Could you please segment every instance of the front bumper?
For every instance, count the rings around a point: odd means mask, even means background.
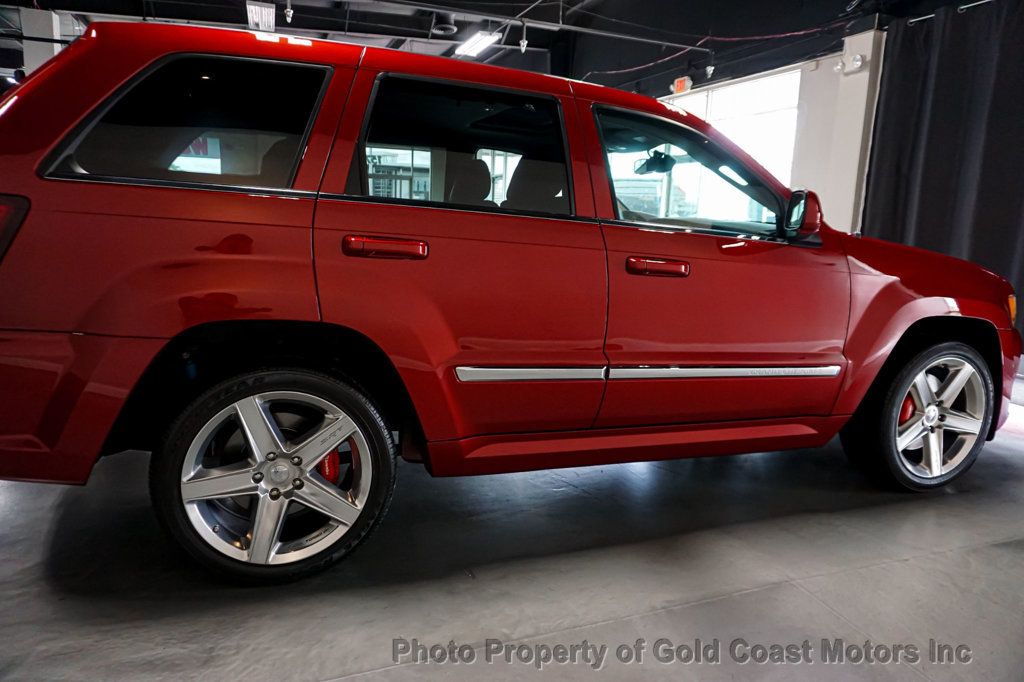
[[[995,422],[995,426],[990,434],[990,438],[994,436],[996,429],[1001,428],[1008,418],[1014,383],[1020,361],[1022,344],[1021,334],[1015,329],[998,331],[1002,357],[1002,366],[1000,410]]]

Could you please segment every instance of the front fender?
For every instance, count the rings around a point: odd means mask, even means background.
[[[1010,285],[995,275],[964,261],[901,246],[867,240],[861,247],[860,240],[848,239],[848,255],[851,265],[851,315],[845,354],[850,364],[833,412],[837,414],[853,414],[898,343],[913,326],[925,320],[942,318],[973,320],[989,327],[993,338],[1001,338],[999,331],[1011,328],[1008,312],[1004,306]],[[996,381],[1004,374],[1007,356],[1014,367],[1019,350],[1003,349],[1003,373],[993,373]]]

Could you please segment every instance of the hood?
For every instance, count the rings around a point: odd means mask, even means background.
[[[843,244],[853,274],[886,276],[898,279],[905,288],[921,297],[939,297],[995,303],[1005,309],[1007,297],[1013,293],[1013,288],[1008,280],[974,263],[928,250],[866,237],[857,237],[843,234]]]

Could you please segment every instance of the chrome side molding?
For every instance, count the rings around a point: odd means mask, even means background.
[[[463,382],[565,381],[594,380],[708,378],[806,377],[836,377],[841,371],[841,366],[837,365],[822,366],[772,367],[651,367],[646,366],[630,367],[559,367],[537,368],[513,367],[481,367],[461,366],[456,368],[456,377]]]
[[[837,365],[827,366],[777,367],[614,367],[609,370],[609,379],[709,378],[743,378],[766,377],[834,377],[840,373],[841,367]]]
[[[548,368],[492,367],[471,367],[461,366],[456,368],[456,375],[461,382],[503,382],[526,381],[553,381],[602,380],[606,378],[606,367],[574,368],[553,367]]]

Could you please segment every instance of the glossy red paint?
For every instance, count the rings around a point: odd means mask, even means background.
[[[605,388],[600,381],[468,383],[456,379],[455,366],[555,367],[605,367],[606,270],[604,245],[597,221],[583,218],[592,213],[589,173],[567,81],[442,59],[425,59],[413,69],[401,53],[369,51],[360,68],[339,131],[338,143],[349,152],[333,154],[326,172],[314,230],[320,297],[324,320],[360,331],[378,344],[391,359],[408,388],[427,439],[437,440],[496,433],[587,428],[592,423]],[[434,78],[455,78],[454,68],[462,81],[505,88],[518,87],[559,97],[566,119],[578,220],[521,216],[475,211],[398,205],[343,198],[352,153],[374,85],[380,73],[405,73]],[[346,258],[340,247],[343,237],[352,233],[427,242],[430,256],[419,262],[381,261]]]
[[[626,271],[630,274],[648,276],[682,277],[688,277],[690,273],[690,264],[686,261],[672,260],[661,258],[655,258],[631,256],[626,259],[625,265]]]
[[[731,422],[695,425],[684,429],[677,426],[605,429],[580,431],[489,436],[431,443],[432,473],[437,476],[489,474],[563,467],[598,465],[629,461],[651,461],[701,456],[713,456],[804,447],[817,447],[829,442],[845,421],[843,417],[808,417],[798,419]]]
[[[0,415],[0,478],[46,482],[81,483],[86,480],[105,439],[125,400],[144,369],[164,343],[157,339],[119,338],[82,334],[0,331],[0,383],[5,397]]]
[[[0,478],[84,483],[126,399],[165,344],[201,324],[239,320],[302,321],[344,327],[367,337],[388,356],[408,392],[427,443],[427,463],[435,475],[472,474],[821,445],[834,435],[859,404],[895,345],[915,323],[935,318],[973,318],[992,332],[1002,352],[1000,423],[1004,420],[1022,343],[1006,312],[1007,281],[966,262],[820,228],[818,246],[636,228],[617,220],[592,109],[597,104],[647,113],[690,127],[720,144],[786,202],[792,193],[735,146],[697,118],[650,99],[588,84],[459,61],[249,32],[152,24],[94,24],[85,35],[0,101],[0,194],[27,198],[31,206],[0,266],[0,389],[9,399],[0,413]],[[333,71],[291,190],[267,193],[48,179],[40,171],[49,152],[95,108],[147,66],[172,53],[221,54],[326,65]],[[537,93],[557,98],[565,121],[575,211],[572,217],[525,216],[491,211],[402,205],[345,196],[346,180],[375,80],[387,72]],[[603,368],[634,367],[839,367],[835,375],[601,380]],[[585,368],[597,379],[460,382],[455,367]]]
[[[603,227],[608,250],[609,290],[608,332],[605,349],[611,367],[652,366],[744,367],[846,366],[842,351],[849,310],[833,303],[849,299],[849,272],[843,253],[827,246],[819,249],[793,247],[782,243],[736,239],[729,237],[607,224]],[[746,378],[630,380],[610,381],[596,425],[602,427],[728,420],[740,415],[756,418],[830,414],[842,375],[831,377],[750,377]],[[690,263],[687,278],[636,276],[621,265],[627,257],[636,252]],[[829,246],[836,241],[828,234]]]
[[[1013,288],[1006,280],[972,263],[935,253],[873,239],[843,235],[840,242],[850,264],[851,280],[850,325],[844,351],[850,365],[834,409],[835,413],[853,413],[892,350],[911,326],[925,319],[949,317],[974,319],[986,323],[999,340],[1004,359],[1003,398],[1000,407],[1001,414],[1007,410],[1020,349],[1019,333],[1013,329],[1005,303]]]

